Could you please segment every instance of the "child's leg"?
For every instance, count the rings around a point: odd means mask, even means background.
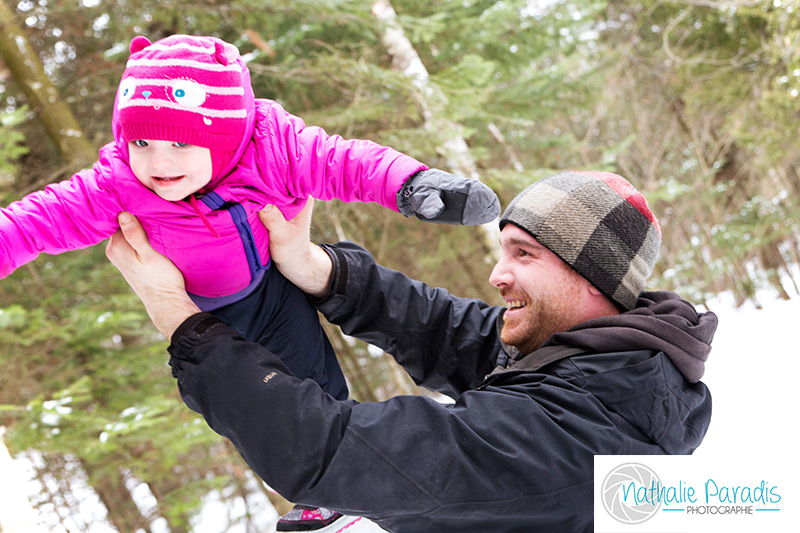
[[[212,312],[215,316],[233,327],[248,340],[257,342],[279,356],[296,377],[303,379],[310,378],[317,382],[328,394],[338,399],[346,399],[348,395],[346,382],[333,349],[320,323],[316,309],[309,303],[304,293],[284,278],[273,264],[265,273],[264,279],[256,290],[244,299]]]

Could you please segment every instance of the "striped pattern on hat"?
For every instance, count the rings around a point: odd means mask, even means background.
[[[137,139],[163,140],[186,143],[224,152],[235,152],[246,129],[247,114],[242,66],[238,61],[239,53],[235,46],[215,38],[174,35],[151,44],[145,37],[137,36],[131,43],[131,53],[117,93],[117,119],[120,125],[122,141],[126,143]]]
[[[540,180],[528,187],[510,203],[500,220],[501,229],[508,223],[512,223],[525,231],[558,256],[622,309],[627,310],[633,309],[657,260],[661,239],[660,227],[643,196],[625,179],[613,173],[566,171]]]

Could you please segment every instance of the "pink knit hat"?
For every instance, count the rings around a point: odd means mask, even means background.
[[[186,143],[211,149],[215,167],[221,167],[237,148],[246,130],[247,112],[245,98],[243,67],[238,60],[239,53],[235,46],[215,38],[174,35],[151,44],[147,38],[139,36],[132,40],[130,48],[131,53],[118,90],[117,99],[117,119],[120,129],[120,138],[125,143],[139,139],[162,140]]]

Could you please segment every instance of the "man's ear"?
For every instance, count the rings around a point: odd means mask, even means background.
[[[620,311],[612,301],[592,284],[587,281],[587,291],[589,296],[589,300],[587,303],[587,309],[589,309],[591,314],[597,317],[618,314]]]
[[[594,285],[587,281],[587,288],[589,292],[592,296],[604,296]]]

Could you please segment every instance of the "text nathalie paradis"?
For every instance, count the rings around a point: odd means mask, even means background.
[[[654,479],[649,487],[633,482],[621,486],[623,500],[638,506],[644,504],[673,506],[683,506],[679,509],[662,508],[662,510],[673,510],[701,514],[749,514],[754,511],[777,510],[764,508],[778,504],[782,500],[777,486],[771,486],[763,480],[758,485],[731,485],[709,478],[705,482],[701,491],[681,480],[677,485],[665,485]]]

